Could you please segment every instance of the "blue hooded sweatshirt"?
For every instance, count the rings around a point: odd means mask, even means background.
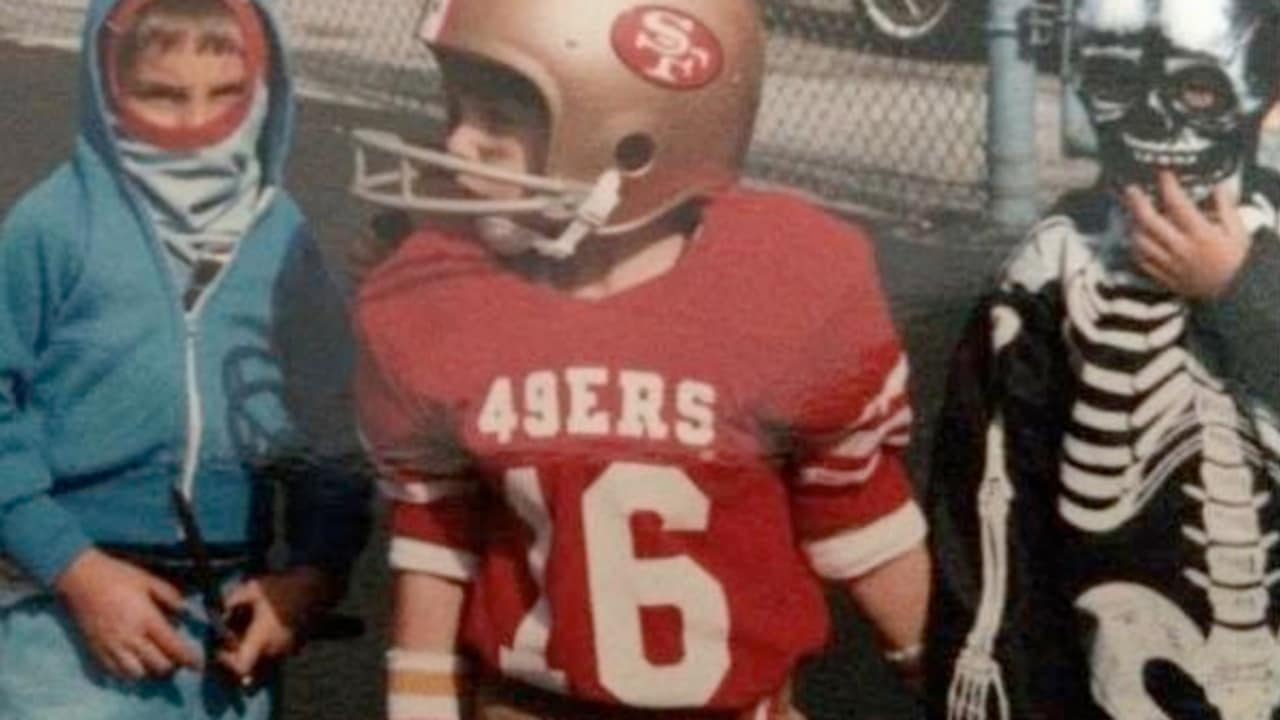
[[[0,226],[0,556],[48,588],[79,555],[96,544],[180,549],[183,536],[170,500],[173,486],[190,496],[207,542],[262,552],[271,539],[273,488],[284,487],[290,560],[344,573],[367,535],[369,490],[353,428],[349,383],[353,355],[345,304],[295,203],[279,188],[293,121],[293,99],[279,30],[261,0],[253,0],[268,27],[271,61],[267,81],[270,103],[259,146],[268,201],[218,276],[189,311],[151,216],[134,186],[125,180],[98,64],[100,28],[118,0],[92,0],[83,35],[80,129],[73,158],[23,197]]]

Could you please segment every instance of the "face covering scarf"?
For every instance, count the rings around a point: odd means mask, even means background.
[[[268,111],[268,91],[260,83],[255,89],[255,97],[240,127],[228,137],[212,145],[192,151],[172,151],[124,136],[116,123],[117,147],[125,173],[141,197],[158,236],[167,249],[171,268],[184,292],[184,303],[188,310],[193,307],[201,292],[233,254],[238,243],[254,222],[261,207],[263,170],[257,149]]]

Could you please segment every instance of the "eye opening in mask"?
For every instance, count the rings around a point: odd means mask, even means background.
[[[1229,78],[1218,68],[1204,65],[1187,68],[1175,72],[1166,79],[1162,92],[1168,105],[1190,120],[1217,120],[1236,109],[1237,99]]]
[[[1139,63],[1126,58],[1103,56],[1094,56],[1081,59],[1081,92],[1092,102],[1101,102],[1111,104],[1129,104],[1141,98],[1145,88]]]

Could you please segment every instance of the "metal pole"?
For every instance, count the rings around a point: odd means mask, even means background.
[[[1037,72],[1028,33],[1033,20],[1034,0],[991,0],[986,28],[990,64],[987,156],[990,192],[989,211],[994,222],[1011,230],[1022,230],[1034,223],[1038,216],[1038,188],[1035,117]]]
[[[1075,0],[1063,0],[1062,17],[1064,21],[1061,37],[1060,74],[1062,82],[1062,89],[1060,101],[1060,119],[1062,128],[1061,149],[1065,157],[1094,157],[1097,152],[1097,141],[1093,128],[1082,101],[1070,84],[1070,79],[1075,70],[1073,66],[1072,49],[1075,39],[1071,29],[1072,25],[1071,20],[1074,16]]]

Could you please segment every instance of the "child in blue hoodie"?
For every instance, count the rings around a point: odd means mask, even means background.
[[[336,598],[368,529],[367,495],[347,402],[350,347],[343,303],[295,204],[279,187],[292,123],[292,99],[280,35],[260,0],[93,0],[84,32],[81,127],[73,158],[26,195],[0,227],[0,719],[265,718],[273,709],[269,662],[291,651],[310,620]],[[264,556],[271,541],[273,486],[285,488],[288,559],[282,571],[266,572]]]

